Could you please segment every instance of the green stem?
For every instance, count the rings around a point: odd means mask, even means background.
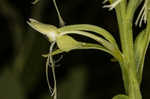
[[[136,78],[136,72],[134,72],[131,70],[130,69],[128,74],[129,74],[128,78],[129,76],[129,91],[128,96],[129,94],[129,99],[142,99],[141,92],[140,91],[140,87],[137,79]]]
[[[129,85],[128,81],[129,77],[128,79],[128,71],[125,67],[123,63],[120,63],[121,70],[122,74],[122,78],[124,83],[124,86],[126,94],[128,94],[128,83]]]
[[[135,63],[134,51],[133,46],[133,38],[132,25],[132,21],[125,17],[125,18],[122,23],[124,24],[122,24],[123,26],[123,30],[121,34],[120,32],[120,37],[121,35],[123,39],[121,43],[122,44],[122,48],[124,57],[124,63],[123,63],[125,67],[123,68],[127,68],[125,70],[127,69],[128,75],[127,74],[128,78],[128,81],[127,84],[128,82],[127,86],[128,84],[127,92],[129,96],[129,99],[142,99],[142,97],[140,91],[139,84],[137,80],[136,66]],[[125,82],[126,84],[126,81]]]
[[[133,45],[133,36],[132,25],[132,21],[133,17],[131,13],[128,14],[128,9],[127,11],[125,6],[124,8],[123,2],[116,8],[116,9],[118,21],[120,33],[121,44],[124,62],[122,63],[120,63],[122,71],[122,72],[124,83],[126,94],[128,94],[129,98],[130,99],[142,99],[142,98],[139,85],[137,78],[136,68],[135,61]],[[132,10],[131,12],[133,12]]]

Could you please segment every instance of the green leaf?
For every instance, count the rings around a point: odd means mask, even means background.
[[[140,33],[139,34],[136,38],[134,45],[135,59],[135,63],[136,63],[138,78],[140,84],[142,77],[141,79],[143,68],[144,62],[146,50],[147,49],[146,46],[146,42],[147,38],[146,40],[145,30],[144,30]]]
[[[128,96],[124,95],[120,95],[122,94],[118,95],[117,95],[112,98],[113,99],[129,99]]]
[[[135,59],[136,63],[137,68],[139,68],[141,57],[142,59],[142,55],[144,48],[143,50],[144,46],[144,37],[145,31],[143,31],[140,33],[139,34],[136,38],[134,46],[135,50],[135,55],[136,59],[135,57],[136,61]]]

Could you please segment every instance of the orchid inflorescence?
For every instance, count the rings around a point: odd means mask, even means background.
[[[124,95],[122,94],[114,96],[113,99],[142,99],[140,88],[142,77],[143,68],[146,51],[147,50],[150,39],[150,11],[149,13],[150,0],[106,0],[103,3],[109,2],[110,4],[109,5],[105,5],[102,7],[107,8],[110,10],[115,9],[117,16],[118,23],[119,27],[120,35],[121,46],[122,50],[119,49],[118,44],[117,44],[115,39],[111,34],[111,33],[104,29],[100,27],[93,25],[86,24],[64,25],[65,22],[63,20],[58,9],[57,5],[55,0],[53,0],[53,2],[57,12],[59,20],[60,28],[55,27],[57,26],[42,23],[34,19],[30,18],[28,22],[27,22],[31,27],[44,35],[48,36],[48,40],[51,44],[49,49],[49,53],[43,56],[47,58],[46,67],[46,76],[49,88],[51,92],[54,99],[56,99],[57,93],[56,83],[55,70],[55,61],[53,58],[54,55],[65,52],[68,52],[72,50],[79,49],[95,49],[103,51],[108,53],[112,55],[119,63],[121,68],[124,84],[126,94]],[[133,39],[133,29],[132,31],[133,20],[134,14],[139,5],[143,2],[141,1],[145,1],[144,2],[143,6],[140,11],[135,24],[140,26],[141,28],[142,22],[142,21],[147,22],[147,27],[139,33],[135,39],[135,42]],[[89,38],[94,40],[98,43],[93,43],[78,41],[76,39],[69,35],[70,34],[75,34]],[[49,82],[48,75],[48,68],[51,67],[52,69],[53,76],[54,82],[54,87],[52,88]],[[57,46],[57,50],[53,50],[55,45]],[[36,0],[34,3],[38,3],[38,0]]]

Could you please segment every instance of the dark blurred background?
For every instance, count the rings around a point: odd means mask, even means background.
[[[57,14],[53,4],[52,0],[42,0],[38,3],[36,5],[32,5],[32,0],[0,0],[0,34],[1,32],[0,41],[0,99],[51,99],[45,77],[45,65],[46,59],[40,55],[47,53],[50,45],[45,37],[39,33],[35,31],[27,25],[26,21],[31,17],[42,22],[51,24],[59,26]],[[105,53],[100,51],[94,50],[76,50],[68,53],[64,53],[61,61],[57,63],[60,66],[56,67],[57,84],[58,90],[58,99],[110,99],[117,94],[124,93],[123,83],[120,68],[118,62],[112,62],[109,60],[113,57]],[[65,21],[66,25],[73,24],[91,24],[100,26],[111,32],[116,39],[119,45],[119,36],[116,17],[114,11],[108,11],[108,9],[102,9],[103,3],[102,5],[103,0],[57,0],[58,6]],[[147,52],[144,69],[143,82],[141,88],[143,96],[143,99],[148,99],[150,91],[150,72],[149,74],[150,66],[150,48]],[[50,78],[52,76],[50,73]]]

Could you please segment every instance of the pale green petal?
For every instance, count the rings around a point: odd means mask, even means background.
[[[52,25],[42,23],[34,19],[30,18],[28,22],[27,22],[32,28],[41,33],[45,35],[49,38],[50,41],[52,41],[56,40],[56,36],[58,35],[57,27],[56,27]]]
[[[117,45],[117,44],[114,38],[111,34],[112,33],[110,33],[104,29],[100,27],[94,25],[84,24],[78,24],[74,25],[70,25],[59,28],[58,31],[62,32],[69,31],[83,30],[84,31],[94,32],[102,36],[109,41],[114,44]]]

